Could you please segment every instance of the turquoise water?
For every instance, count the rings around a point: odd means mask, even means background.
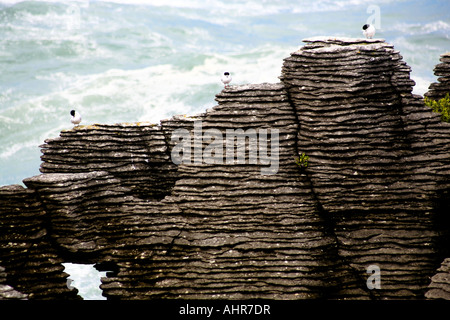
[[[405,60],[412,68],[412,78],[417,82],[414,93],[423,94],[435,79],[433,68],[439,61],[439,55],[450,50],[450,1],[389,0],[379,1],[352,0],[246,1],[228,0],[116,1],[0,1],[0,185],[21,183],[22,179],[39,174],[40,146],[45,139],[57,137],[61,130],[71,128],[69,111],[76,108],[83,116],[82,124],[145,121],[157,122],[176,114],[197,114],[215,105],[214,96],[223,88],[219,78],[224,71],[231,71],[234,84],[278,82],[283,59],[303,45],[302,39],[320,35],[362,37],[361,26],[372,18],[379,28],[376,37],[384,38],[400,50]]]

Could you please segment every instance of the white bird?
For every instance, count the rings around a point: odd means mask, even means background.
[[[229,83],[231,82],[232,78],[229,72],[224,72],[223,77],[222,75],[221,81],[223,82],[225,87],[228,87]]]
[[[74,125],[78,125],[81,121],[82,119],[80,114],[74,110],[72,110],[70,111],[71,117],[72,115],[71,121]]]
[[[376,30],[374,26],[369,24],[366,24],[362,27],[364,36],[369,39],[372,39],[376,32]]]

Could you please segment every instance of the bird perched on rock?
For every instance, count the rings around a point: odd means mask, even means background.
[[[228,87],[229,83],[231,82],[232,78],[229,72],[224,72],[223,77],[222,75],[221,81],[223,82],[225,87]]]
[[[82,119],[80,114],[74,110],[72,110],[70,111],[71,117],[72,115],[71,121],[74,125],[78,125],[81,121]]]
[[[376,31],[375,27],[374,26],[369,24],[365,24],[362,28],[363,29],[363,33],[366,38],[371,39],[375,35]]]

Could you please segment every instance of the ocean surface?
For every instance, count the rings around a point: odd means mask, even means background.
[[[303,45],[303,39],[315,36],[333,36],[362,37],[362,25],[368,22],[377,26],[376,38],[383,38],[401,52],[404,59],[412,69],[411,77],[416,81],[414,93],[423,95],[431,82],[437,81],[432,72],[441,54],[450,51],[450,0],[337,0],[278,0],[237,0],[61,1],[0,1],[0,185],[21,184],[23,179],[39,174],[40,148],[45,139],[58,137],[60,130],[71,129],[69,110],[76,109],[83,115],[83,124],[146,121],[157,123],[176,114],[196,114],[216,105],[213,97],[224,88],[219,78],[225,70],[233,75],[233,84],[278,82],[284,58]],[[97,299],[99,280],[91,281],[93,289],[84,294],[85,299]],[[71,271],[90,277],[98,277],[91,267],[91,272]]]

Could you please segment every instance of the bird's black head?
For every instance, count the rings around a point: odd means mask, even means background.
[[[75,110],[71,110],[70,113],[72,116],[75,116]]]
[[[362,28],[363,30],[367,30],[365,29],[369,28],[370,25],[369,24],[365,24]]]
[[[228,76],[229,74],[229,72],[225,72],[224,75]]]

